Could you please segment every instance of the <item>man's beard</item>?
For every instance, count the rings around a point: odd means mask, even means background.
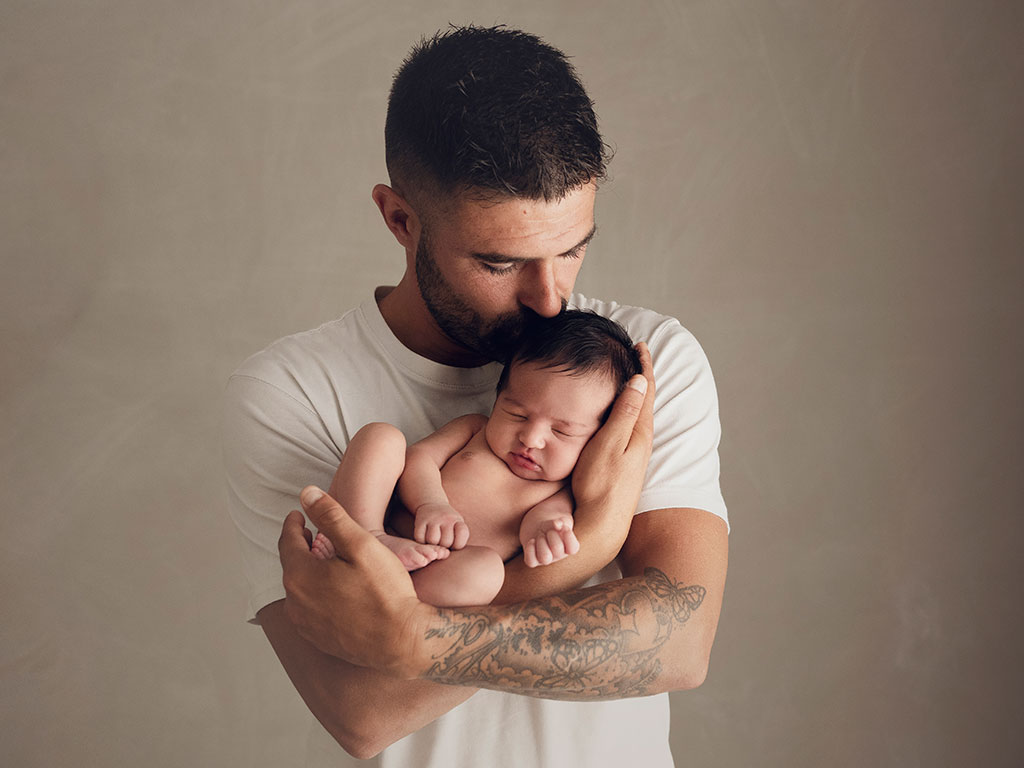
[[[538,316],[531,310],[524,307],[519,311],[502,314],[486,320],[460,297],[453,287],[444,277],[430,254],[425,231],[420,238],[416,255],[415,268],[419,290],[428,310],[443,333],[458,345],[491,360],[504,362],[518,345],[527,323]],[[567,301],[562,299],[562,311],[566,309]]]

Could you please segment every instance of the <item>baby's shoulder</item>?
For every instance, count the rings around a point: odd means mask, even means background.
[[[464,419],[468,425],[474,428],[474,431],[481,431],[488,421],[488,417],[482,414],[476,413],[472,414],[467,414],[460,418]]]
[[[442,430],[454,430],[469,431],[474,435],[482,430],[488,421],[487,417],[481,414],[473,413],[457,417],[444,426]]]

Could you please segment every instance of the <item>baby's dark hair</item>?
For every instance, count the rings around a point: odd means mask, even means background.
[[[552,318],[534,317],[526,326],[519,345],[509,356],[498,383],[497,392],[501,393],[507,385],[510,370],[514,365],[527,362],[540,363],[542,368],[568,373],[574,376],[582,376],[595,372],[606,373],[615,384],[617,396],[632,376],[642,373],[640,358],[629,335],[620,324],[591,311],[581,310],[566,310]]]

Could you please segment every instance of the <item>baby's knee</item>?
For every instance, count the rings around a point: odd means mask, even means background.
[[[435,606],[452,607],[485,605],[491,602],[501,589],[504,579],[504,564],[496,551],[486,547],[470,546],[460,550],[454,550],[447,559],[435,562],[412,574],[413,581],[420,599]]]
[[[371,443],[379,449],[391,452],[404,452],[406,448],[406,440],[404,434],[396,427],[389,423],[383,422],[371,422],[362,427],[353,438],[350,444],[357,441]]]
[[[462,580],[463,597],[468,605],[482,605],[490,603],[499,592],[504,582],[504,564],[499,554],[489,547],[470,546],[460,551],[462,559],[461,565],[465,570],[465,576]]]

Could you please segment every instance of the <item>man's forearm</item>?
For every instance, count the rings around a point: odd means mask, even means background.
[[[545,566],[534,568],[526,567],[522,555],[506,563],[506,578],[501,590],[492,603],[498,605],[523,602],[527,600],[559,594],[578,588],[615,559],[629,530],[632,513],[617,514],[603,506],[597,509],[577,509],[573,529],[581,547],[576,554]]]
[[[645,574],[516,605],[473,608],[441,609],[425,633],[423,646],[428,657],[419,677],[446,684],[489,688],[538,697],[567,700],[596,700],[640,696],[699,685],[706,670],[707,656],[701,652],[700,631],[689,631],[691,623],[697,621],[707,591],[702,585],[673,582],[662,570],[647,567]]]
[[[361,759],[372,757],[392,743],[427,724],[467,699],[475,692],[474,688],[447,688],[421,680],[401,680],[324,654],[299,636],[285,615],[283,602],[276,602],[262,609],[259,615],[261,625],[294,685],[312,713],[347,752]]]

